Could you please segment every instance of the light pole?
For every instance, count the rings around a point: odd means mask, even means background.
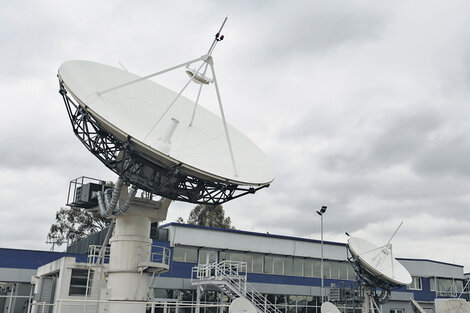
[[[323,214],[326,212],[327,206],[322,206],[320,210],[321,211],[316,211],[317,214],[320,215],[321,219],[321,298],[322,304],[324,301],[324,276],[323,269],[324,271],[323,261],[324,257],[323,256]]]

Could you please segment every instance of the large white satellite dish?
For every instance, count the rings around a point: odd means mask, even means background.
[[[112,134],[124,139],[130,135],[150,157],[175,165],[181,163],[190,170],[199,175],[245,185],[258,185],[269,184],[274,178],[269,159],[253,142],[232,126],[228,126],[238,172],[234,172],[226,142],[222,120],[203,107],[198,107],[194,121],[190,124],[195,102],[181,95],[171,108],[164,114],[166,108],[178,94],[150,80],[146,80],[103,94],[96,94],[101,90],[140,78],[132,73],[114,67],[87,61],[67,61],[60,66],[58,74],[68,92],[100,123],[104,124]],[[172,135],[170,148],[165,151],[163,136],[177,123]],[[154,128],[154,124],[161,119]]]
[[[339,310],[333,303],[326,301],[321,306],[321,313],[342,313]]]
[[[393,285],[406,285],[411,283],[412,279],[410,274],[393,256],[391,242],[384,246],[377,246],[363,239],[355,237],[350,237],[348,241],[348,247],[352,255],[363,267],[366,272],[376,279],[385,283],[389,283]]]
[[[89,61],[68,61],[62,64],[58,71],[60,87],[75,133],[86,147],[107,166],[129,183],[139,188],[171,199],[197,203],[221,203],[268,186],[273,181],[274,176],[270,161],[260,148],[238,130],[226,122],[211,54],[217,43],[224,38],[217,33],[213,43],[206,55],[159,72],[142,77],[118,68]],[[178,93],[148,79],[185,66],[190,77],[183,89]],[[198,103],[202,85],[215,85],[220,111],[220,117],[210,112]],[[190,82],[197,82],[200,87],[197,99],[193,102],[182,94]],[[212,79],[205,75],[207,69],[211,69]],[[188,66],[200,64],[195,70]]]
[[[470,313],[470,303],[469,303],[463,299],[450,299],[443,301],[438,307],[437,313]]]

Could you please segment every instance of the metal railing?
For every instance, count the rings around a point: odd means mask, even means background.
[[[160,263],[167,265],[169,264],[170,260],[170,249],[166,247],[155,245],[151,245],[150,260],[151,262]]]
[[[192,268],[191,280],[204,280],[209,278],[214,279],[223,279],[226,277],[233,277],[239,280],[246,280],[247,274],[247,262],[239,262],[226,260],[218,263],[217,262],[206,264],[200,264]]]
[[[187,312],[183,309],[210,308],[228,308],[229,304],[211,303],[207,303],[185,302],[158,300],[145,302],[135,301],[123,301],[79,299],[59,299],[53,304],[49,304],[45,302],[32,302],[28,308],[28,312],[45,313],[51,312],[58,313],[75,313],[73,312],[82,313],[84,312],[89,313],[95,313],[100,311],[98,307],[109,306],[110,304],[129,305],[145,305],[147,312],[153,313],[157,312],[170,313]]]
[[[100,264],[107,263],[109,262],[110,252],[110,247],[106,246],[102,252],[103,246],[99,245],[90,245],[88,248],[88,252],[87,261],[88,265],[96,265]]]
[[[110,254],[110,247],[106,246],[102,252],[103,246],[99,245],[90,245],[88,250],[88,254],[87,259],[88,265],[97,265],[109,262]],[[170,261],[170,250],[166,247],[155,245],[150,245],[150,252],[144,254],[148,254],[148,258],[146,258],[148,261],[168,265]]]
[[[247,299],[256,307],[259,312],[268,313],[283,313],[273,303],[269,302],[265,296],[260,293],[251,285],[247,281],[247,262],[232,261],[226,260],[218,263],[216,262],[208,264],[200,264],[192,268],[191,281],[209,281],[213,282],[214,280],[224,282],[226,286],[236,293],[239,297],[243,297]]]

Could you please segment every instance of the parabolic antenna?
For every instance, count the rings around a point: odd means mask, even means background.
[[[450,299],[442,302],[438,307],[437,313],[470,313],[470,303],[467,302],[463,299]]]
[[[363,239],[355,237],[350,237],[348,241],[348,248],[355,262],[360,268],[356,271],[360,277],[364,279],[368,283],[382,287],[383,285],[393,287],[406,285],[411,283],[412,279],[410,274],[393,256],[391,242],[383,246],[377,246]]]
[[[231,303],[229,307],[229,313],[257,313],[257,311],[253,304],[247,299],[246,298],[238,297],[240,298],[235,298]]]
[[[198,104],[188,98],[148,79],[114,67],[87,61],[69,61],[62,64],[58,71],[61,90],[75,133],[86,147],[108,167],[128,182],[146,191],[158,194],[167,198],[196,203],[221,203],[268,186],[274,178],[269,159],[251,140],[225,121],[214,71],[212,58],[210,54],[182,64],[171,69],[190,65],[199,61],[204,61],[198,69],[189,71],[190,77],[188,83],[196,81],[200,84],[215,83],[221,114],[221,118]],[[211,67],[213,79],[210,80],[200,72],[204,64]],[[221,40],[216,34],[215,44]]]
[[[324,302],[321,306],[321,313],[341,313],[337,307],[332,303],[327,301],[328,302]]]

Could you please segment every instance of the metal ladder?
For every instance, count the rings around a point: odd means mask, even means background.
[[[215,286],[230,298],[232,299],[240,297],[245,298],[251,302],[256,308],[258,313],[282,313],[275,305],[267,300],[265,296],[260,293],[252,286],[247,281],[247,262],[230,261],[226,260],[218,263],[201,264],[192,268],[191,280],[194,285]]]

